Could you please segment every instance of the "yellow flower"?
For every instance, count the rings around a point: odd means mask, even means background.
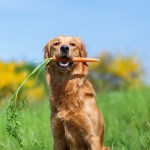
[[[43,86],[38,86],[40,87],[36,87],[32,88],[29,92],[28,90],[27,98],[29,102],[30,101],[41,100],[44,95],[44,90]]]
[[[19,62],[21,63],[11,62],[5,63],[1,61],[0,62],[0,94],[0,98],[5,98],[3,97],[9,96],[14,92],[16,91],[19,86],[23,81],[29,74],[28,68],[27,68],[25,63]],[[36,88],[34,84],[36,81],[34,79],[30,78],[24,85],[20,93],[18,94],[22,95],[22,92],[24,95],[22,96],[25,96],[25,93],[23,92],[27,91],[27,94],[29,98],[31,95],[31,99],[42,99],[43,94],[44,92],[44,88],[43,86],[37,87]],[[22,69],[22,68],[26,68],[27,69]],[[28,93],[29,91],[29,95]]]

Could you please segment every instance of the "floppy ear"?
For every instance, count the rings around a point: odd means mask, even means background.
[[[44,50],[44,59],[50,58],[51,54],[51,49],[50,51],[51,47],[51,41],[50,41],[45,45]]]
[[[81,49],[80,53],[81,57],[87,57],[87,54],[85,46],[83,42],[81,40]]]
[[[77,40],[80,45],[80,57],[87,57],[87,52],[84,44],[82,40],[81,39],[76,37],[75,39]],[[84,65],[88,66],[87,62],[83,62]]]
[[[51,40],[49,41],[48,42],[45,46],[44,49],[44,59],[47,59],[51,57],[51,50],[52,40]],[[46,77],[48,85],[50,85],[50,81],[51,79],[49,71],[49,65],[51,63],[48,63],[47,65],[46,63],[46,68],[47,72]]]
[[[80,38],[76,37],[75,38],[80,45],[80,57],[87,57],[87,54],[85,46],[83,42]]]

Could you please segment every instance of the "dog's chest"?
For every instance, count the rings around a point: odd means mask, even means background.
[[[76,81],[72,80],[69,80],[71,81],[67,81],[69,82],[64,86],[59,87],[59,89],[53,88],[52,89],[52,96],[51,98],[52,104],[56,109],[58,112],[72,110],[70,111],[75,111],[79,108],[81,107],[83,98],[82,97],[80,93],[81,89],[80,91],[80,85],[79,87],[80,82],[78,83],[76,79]]]
[[[83,131],[83,126],[81,116],[83,117],[82,111],[75,112],[71,111],[67,111],[63,110],[65,111],[61,111],[56,114],[58,115],[56,115],[59,121],[58,120],[59,124],[61,122],[64,133],[64,136],[67,142],[70,146],[71,148],[76,149],[77,147],[78,146],[79,146],[81,150],[82,146],[84,150],[85,148],[85,142],[82,136],[80,136]]]

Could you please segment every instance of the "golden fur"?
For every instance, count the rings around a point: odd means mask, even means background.
[[[54,140],[54,150],[71,150],[69,149],[78,150],[108,150],[108,148],[104,147],[103,143],[104,137],[104,123],[102,115],[97,106],[95,98],[95,93],[91,84],[85,78],[87,74],[87,65],[81,62],[75,62],[69,67],[65,69],[60,68],[56,62],[50,62],[47,66],[47,81],[51,88],[50,107],[51,105],[51,127]],[[45,58],[48,58],[54,55],[61,57],[60,47],[63,45],[67,45],[69,48],[69,52],[67,57],[70,59],[73,57],[86,57],[87,55],[84,44],[79,38],[66,36],[60,36],[49,41],[45,48]]]

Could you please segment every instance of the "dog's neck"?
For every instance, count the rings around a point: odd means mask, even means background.
[[[49,85],[53,88],[52,85],[53,87],[53,85],[61,88],[62,85],[66,85],[68,81],[69,82],[71,80],[76,80],[81,79],[87,76],[87,66],[82,63],[78,63],[72,70],[68,71],[60,71],[56,69],[56,68],[52,66],[49,69],[48,67],[47,74],[47,80]]]
[[[76,95],[78,95],[79,90],[81,86],[82,86],[85,79],[85,77],[87,74],[87,66],[81,63],[78,64],[74,70],[70,71],[71,72],[60,73],[56,70],[53,68],[48,70],[48,74],[47,75],[51,89],[51,94],[52,96],[51,101],[57,101],[57,104],[60,105],[61,103],[66,104],[66,107],[71,107],[72,104],[69,103],[69,99],[73,97],[76,97]],[[80,99],[76,98],[76,101],[80,101],[78,100]],[[74,103],[76,103],[75,100]]]

